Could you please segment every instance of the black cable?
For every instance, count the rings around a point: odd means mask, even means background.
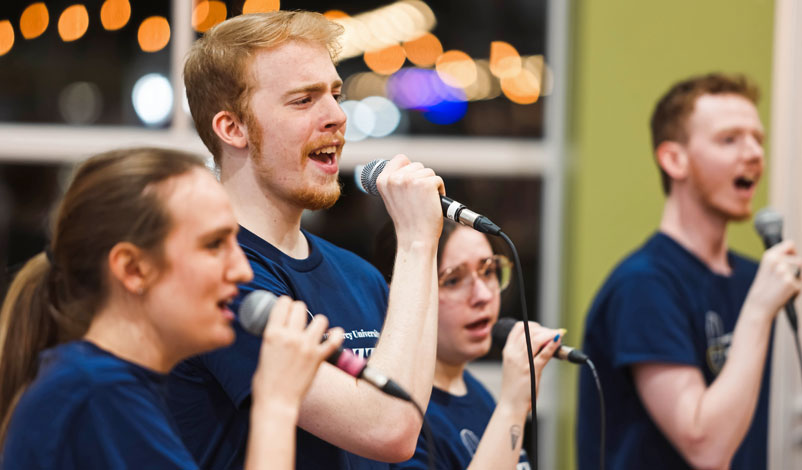
[[[605,460],[605,434],[606,424],[603,391],[595,366],[591,360],[587,359],[586,363],[589,367],[595,381],[598,393],[600,405],[600,451],[599,466],[600,470],[604,470]]]
[[[537,401],[537,386],[535,374],[534,357],[529,328],[529,322],[526,305],[526,301],[523,280],[523,274],[519,257],[514,244],[503,231],[499,231],[499,235],[507,244],[510,248],[514,258],[514,263],[516,267],[522,313],[522,317],[524,324],[524,331],[529,363],[531,395],[532,420],[531,431],[531,442],[533,455],[530,459],[530,463],[533,470],[538,470],[538,454],[537,411],[536,407]]]
[[[420,406],[401,386],[391,379],[386,379],[385,383],[381,385],[381,380],[368,380],[368,382],[379,390],[387,394],[412,404],[421,416],[423,433],[427,444],[428,462],[428,470],[435,470],[435,459],[436,461],[434,440],[423,409]]]
[[[802,371],[802,348],[800,347],[800,343],[799,334],[797,330],[792,327],[792,331],[798,359],[798,363],[800,367],[801,373]]]
[[[419,413],[422,419],[422,431],[427,444],[428,463],[427,464],[429,470],[436,470],[435,463],[436,459],[434,441],[431,430],[425,417],[425,413],[416,401],[410,399],[409,402],[412,403]]]

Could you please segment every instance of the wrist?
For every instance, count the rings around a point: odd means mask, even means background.
[[[268,419],[288,419],[293,421],[297,421],[300,407],[300,401],[273,395],[272,396],[260,397],[252,396],[251,415],[253,421],[255,418]]]
[[[415,255],[432,256],[437,251],[437,237],[421,237],[421,233],[412,233],[405,235],[398,233],[397,236],[397,254],[400,255],[403,253],[415,256]]]

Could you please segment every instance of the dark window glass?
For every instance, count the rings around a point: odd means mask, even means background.
[[[104,124],[117,125],[143,125],[143,121],[137,117],[132,101],[132,92],[136,81],[147,74],[156,73],[169,78],[170,56],[170,44],[156,52],[144,52],[138,42],[138,31],[143,21],[152,16],[162,16],[172,25],[170,2],[161,0],[130,0],[130,18],[121,29],[105,30],[101,22],[101,8],[104,1],[78,2],[74,0],[55,0],[45,2],[49,19],[46,29],[40,36],[26,40],[21,33],[21,15],[33,1],[12,0],[0,2],[0,21],[8,19],[14,31],[14,44],[8,52],[0,57],[0,123],[64,123],[80,125]],[[68,6],[84,5],[88,22],[85,33],[76,40],[65,42],[59,34],[59,18]],[[159,128],[169,124],[169,117],[165,120],[155,124]]]

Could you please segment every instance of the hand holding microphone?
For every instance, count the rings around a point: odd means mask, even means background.
[[[283,405],[298,406],[309,387],[321,362],[340,348],[343,341],[342,329],[334,328],[321,343],[320,339],[324,334],[329,322],[323,315],[317,315],[306,327],[307,319],[306,307],[302,302],[292,301],[288,296],[277,299],[273,295],[273,306],[258,332],[263,338],[260,352],[259,365],[253,379],[252,395],[255,402],[266,397]]]
[[[440,181],[440,205],[443,216],[461,224],[465,225],[487,234],[500,235],[501,229],[486,217],[472,211],[462,204],[445,196],[445,192],[442,186],[442,180],[437,177]],[[378,159],[356,169],[357,185],[363,192],[376,196],[381,195],[387,200],[382,189],[390,172],[399,166],[396,162],[399,156],[390,161]],[[388,212],[391,209],[388,204]],[[425,169],[433,174],[431,170]]]
[[[304,302],[293,302],[287,297],[279,298],[271,292],[256,289],[244,298],[238,310],[238,320],[246,331],[254,335],[264,335],[265,339],[260,355],[270,357],[263,360],[267,362],[277,362],[272,352],[265,352],[268,337],[288,334],[288,330],[298,330],[305,326],[308,316]],[[323,350],[316,349],[317,352],[327,352],[315,364],[314,371],[322,358],[350,375],[364,380],[388,394],[410,402],[412,398],[397,384],[379,372],[367,366],[366,360],[357,356],[349,350],[342,347],[342,334],[335,329],[335,334],[325,337],[324,332],[328,322],[322,315],[316,315],[304,334],[315,339],[322,346],[326,345]],[[292,302],[292,314],[289,319],[285,304]],[[271,334],[270,329],[273,324],[279,325],[274,327],[278,331]],[[332,336],[340,336],[335,341],[331,344]],[[280,318],[274,320],[274,310]],[[290,374],[295,374],[290,368]],[[253,385],[256,387],[256,378]]]
[[[782,229],[783,223],[782,216],[770,209],[762,209],[755,217],[754,225],[762,239],[767,250],[762,259],[755,279],[746,301],[757,302],[773,314],[785,303],[785,309],[787,317],[793,331],[798,331],[798,321],[794,303],[795,298],[802,286],[800,279],[800,266],[802,262],[793,243],[789,241],[782,242]]]

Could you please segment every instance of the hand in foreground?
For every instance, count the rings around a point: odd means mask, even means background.
[[[499,401],[510,404],[518,409],[524,409],[528,412],[531,408],[531,391],[528,359],[524,331],[524,322],[517,322],[514,326],[509,335],[502,353],[503,358],[502,367],[502,389]],[[536,390],[539,391],[542,371],[561,343],[560,331],[543,327],[535,322],[529,322],[530,336],[533,350],[536,381]]]
[[[314,377],[321,362],[334,352],[343,343],[343,332],[341,328],[332,329],[325,340],[321,342],[328,325],[328,319],[322,315],[316,315],[307,327],[306,323],[308,317],[305,304],[299,301],[293,301],[288,297],[282,296],[277,301],[269,316],[263,337],[258,368],[253,378],[252,395],[254,401],[267,399],[293,406],[299,406]]]
[[[791,297],[799,293],[802,283],[798,275],[802,260],[797,254],[795,244],[789,239],[766,250],[761,260],[757,274],[748,294],[744,305],[750,305],[756,307],[759,311],[773,319],[776,314]]]

